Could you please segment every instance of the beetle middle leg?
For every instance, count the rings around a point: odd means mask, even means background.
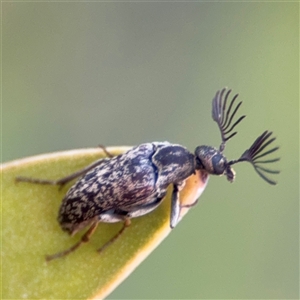
[[[116,235],[107,242],[101,247],[97,250],[99,253],[101,252],[110,245],[114,242],[124,233],[125,229],[131,225],[131,222],[129,218],[125,218],[123,225],[123,226]]]
[[[62,257],[67,255],[79,248],[83,243],[87,243],[88,242],[95,231],[99,223],[99,221],[97,220],[95,221],[94,221],[90,227],[86,232],[81,238],[81,240],[68,249],[58,253],[51,255],[47,255],[46,257],[46,261],[48,262],[54,259]]]

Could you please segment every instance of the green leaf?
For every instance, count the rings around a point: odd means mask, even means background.
[[[2,299],[28,298],[33,299],[49,298],[64,299],[70,298],[75,299],[104,298],[130,274],[155,248],[170,232],[169,222],[170,208],[170,192],[159,208],[149,214],[139,218],[132,219],[132,224],[119,239],[99,254],[96,250],[118,232],[122,224],[118,223],[112,224],[101,223],[89,242],[67,256],[47,263],[45,259],[45,254],[52,254],[68,248],[79,240],[84,231],[78,233],[72,237],[62,231],[56,219],[61,201],[71,184],[64,187],[60,190],[57,186],[42,185],[15,181],[16,176],[22,176],[38,178],[55,179],[61,178],[86,166],[97,159],[104,157],[103,150],[96,148],[70,151],[47,154],[6,163],[1,167],[2,181]],[[181,204],[194,203],[205,187],[207,180],[199,172],[189,178],[185,187],[181,194]],[[112,154],[117,155],[129,149],[128,147],[107,148]],[[188,208],[182,208],[181,217],[187,212]]]

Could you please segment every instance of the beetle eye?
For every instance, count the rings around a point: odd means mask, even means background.
[[[220,153],[216,153],[211,159],[214,172],[214,174],[219,175],[223,174],[225,170],[226,162],[226,160],[223,155],[219,152]]]

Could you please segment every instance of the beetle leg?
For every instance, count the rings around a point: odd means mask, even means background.
[[[103,150],[103,151],[107,156],[107,157],[111,158],[115,156],[114,155],[110,153],[104,145],[100,144],[97,146]]]
[[[81,238],[81,240],[74,245],[68,249],[58,253],[51,255],[47,255],[46,257],[46,261],[48,262],[54,259],[65,256],[74,251],[78,248],[84,243],[87,243],[90,239],[90,238],[95,231],[99,223],[98,221],[95,221]]]
[[[52,180],[42,179],[32,178],[28,177],[18,176],[15,178],[16,182],[28,182],[38,184],[61,185],[60,186],[62,187],[67,183],[76,178],[86,173],[90,170],[99,165],[103,162],[107,161],[103,159],[100,159],[95,162],[80,170],[67,176],[57,180]]]
[[[180,205],[180,208],[189,208],[194,206],[198,203],[199,197],[197,200],[190,204],[188,204]]]
[[[117,234],[106,243],[100,248],[97,251],[100,253],[101,252],[110,245],[114,242],[122,235],[126,228],[130,226],[131,222],[129,218],[125,218],[123,225],[123,226]]]
[[[180,212],[180,208],[179,193],[179,189],[177,184],[173,184],[173,189],[171,201],[171,208],[170,223],[170,227],[173,228],[175,227],[178,221],[179,216]]]

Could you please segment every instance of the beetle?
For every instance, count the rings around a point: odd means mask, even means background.
[[[242,103],[235,104],[238,94],[233,97],[227,109],[227,102],[231,91],[224,88],[217,92],[212,102],[212,118],[217,124],[221,134],[221,144],[219,149],[209,146],[198,146],[193,153],[183,146],[166,142],[155,142],[142,144],[131,149],[125,153],[114,157],[102,146],[108,157],[96,161],[92,164],[77,172],[56,181],[23,177],[16,177],[17,181],[45,184],[62,185],[78,177],[82,176],[68,191],[62,201],[58,215],[58,221],[62,229],[73,235],[82,229],[89,226],[89,228],[77,243],[67,250],[46,257],[47,261],[64,256],[72,252],[82,244],[88,242],[91,236],[96,229],[99,222],[123,222],[123,227],[114,237],[98,250],[100,252],[117,239],[130,224],[130,219],[147,214],[157,208],[163,200],[167,192],[168,187],[172,184],[170,227],[174,228],[178,221],[181,209],[184,205],[180,205],[179,193],[184,186],[187,178],[199,170],[206,176],[213,175],[225,175],[228,181],[233,182],[235,178],[235,173],[231,165],[245,161],[251,163],[258,175],[272,186],[277,183],[268,177],[267,173],[276,174],[280,171],[263,168],[261,164],[276,162],[279,158],[264,160],[260,159],[278,150],[278,146],[264,152],[262,151],[277,138],[271,137],[272,132],[264,131],[243,154],[237,160],[227,160],[223,153],[227,141],[238,133],[233,129],[245,118],[245,114],[233,122],[235,115]],[[186,206],[194,206],[197,201]]]

